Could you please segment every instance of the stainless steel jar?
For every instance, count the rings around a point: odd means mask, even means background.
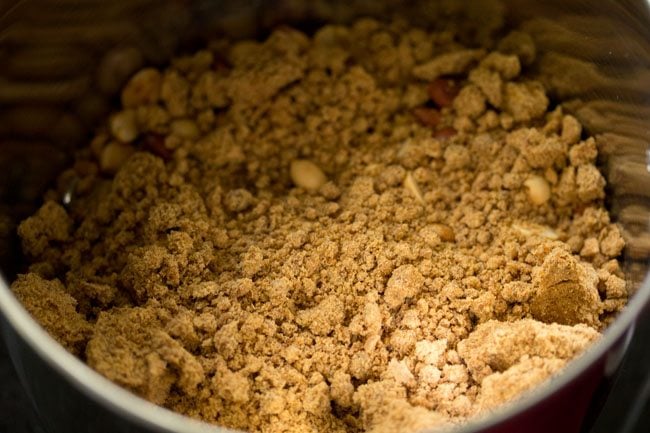
[[[105,2],[98,0],[10,0],[0,4],[0,210],[0,263],[4,274],[0,284],[0,327],[21,379],[49,432],[217,432],[223,429],[194,421],[146,402],[104,379],[58,345],[24,310],[7,287],[21,263],[14,234],[16,222],[32,211],[45,187],[63,167],[99,119],[108,112],[113,96],[127,77],[144,64],[161,64],[177,50],[219,30],[236,37],[254,35],[278,23],[348,21],[358,15],[384,16],[396,12],[417,23],[427,24],[426,2],[366,1],[224,1],[138,0]],[[637,320],[650,298],[650,283],[647,279],[650,250],[650,67],[650,8],[645,1],[544,1],[511,0],[503,2],[509,27],[520,26],[534,36],[541,54],[534,69],[553,95],[580,119],[597,141],[608,183],[610,209],[624,229],[628,243],[624,261],[628,282],[634,293],[628,307],[594,347],[567,368],[564,373],[517,402],[456,430],[460,432],[576,432],[589,423],[623,356]],[[467,15],[467,19],[485,19],[477,13]],[[473,7],[489,1],[468,1]]]

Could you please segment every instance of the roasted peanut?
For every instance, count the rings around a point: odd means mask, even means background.
[[[327,177],[317,165],[311,161],[302,159],[304,160],[295,160],[291,162],[290,171],[290,175],[292,180],[296,186],[309,190],[316,190],[327,182]]]
[[[450,226],[443,224],[433,224],[429,227],[431,227],[435,233],[437,233],[441,240],[448,242],[455,242],[455,235],[454,231]]]
[[[411,112],[414,116],[423,126],[432,127],[437,126],[440,121],[441,117],[439,111],[431,108],[425,107],[414,107]]]
[[[449,79],[438,78],[430,83],[427,88],[427,91],[431,100],[439,107],[446,107],[452,105],[454,98],[458,95],[459,89],[455,82]]]

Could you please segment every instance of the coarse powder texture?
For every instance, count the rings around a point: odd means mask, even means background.
[[[264,42],[215,40],[205,51],[174,59],[165,70],[146,68],[133,76],[122,92],[122,110],[116,112],[46,198],[42,208],[18,227],[30,268],[12,286],[18,298],[58,341],[104,376],[151,401],[197,419],[253,432],[408,432],[455,423],[489,411],[549,379],[594,342],[625,305],[628,296],[618,260],[625,243],[603,206],[605,180],[594,165],[598,150],[576,119],[551,106],[542,85],[524,74],[536,55],[532,39],[515,31],[490,48],[462,46],[451,31],[435,32],[410,27],[400,20],[385,24],[364,18],[349,26],[327,25],[310,37],[289,27],[277,28]],[[75,199],[66,208],[57,203],[72,184]]]

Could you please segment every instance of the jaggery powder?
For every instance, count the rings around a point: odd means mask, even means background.
[[[414,28],[401,21],[386,23],[364,18],[349,26],[327,25],[310,37],[289,27],[276,28],[264,42],[215,40],[208,49],[174,59],[163,71],[147,67],[133,76],[121,93],[121,106],[47,196],[42,208],[18,227],[30,268],[13,283],[14,293],[55,339],[105,377],[149,400],[186,415],[228,427],[257,432],[407,432],[459,422],[491,410],[549,379],[594,342],[627,302],[626,285],[617,259],[625,243],[603,205],[605,180],[596,167],[597,148],[574,117],[551,105],[542,85],[525,74],[535,55],[535,45],[528,35],[514,31],[488,49],[462,46],[452,31],[436,32]],[[74,199],[63,207],[61,195],[73,187]]]

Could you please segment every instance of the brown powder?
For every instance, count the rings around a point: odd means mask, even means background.
[[[625,243],[603,206],[605,180],[593,164],[598,154],[593,139],[582,140],[582,126],[559,107],[551,111],[542,85],[521,73],[534,60],[536,50],[530,37],[517,31],[505,37],[494,51],[460,45],[450,32],[429,32],[397,21],[386,24],[364,18],[349,27],[328,24],[311,37],[289,28],[278,29],[265,41],[213,42],[211,49],[173,60],[167,70],[146,69],[136,74],[122,91],[122,105],[61,180],[76,178],[75,200],[68,209],[56,204],[63,190],[49,192],[44,206],[19,229],[31,267],[12,287],[27,308],[59,341],[103,375],[147,399],[194,418],[249,431],[374,432],[412,431],[463,420],[513,399],[552,376],[586,349],[624,306],[628,296],[617,259]]]

